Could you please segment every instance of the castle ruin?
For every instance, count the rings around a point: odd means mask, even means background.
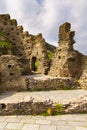
[[[78,81],[82,88],[87,88],[87,56],[85,56],[76,50],[74,50],[73,45],[75,43],[74,38],[75,32],[70,30],[71,26],[71,24],[67,22],[60,26],[59,29],[59,47],[56,48],[54,54],[52,61],[51,62],[48,56],[46,44],[45,40],[42,36],[42,34],[35,35],[29,34],[30,33],[26,31],[26,32],[23,31],[23,27],[17,25],[17,21],[15,19],[11,19],[9,14],[4,14],[6,15],[0,15],[0,32],[4,34],[5,35],[0,35],[0,41],[5,41],[8,39],[10,40],[12,44],[12,48],[7,51],[6,54],[0,54],[0,82],[1,86],[5,89],[4,87],[7,86],[7,91],[9,86],[13,86],[14,90],[20,88],[21,88],[21,84],[23,85],[22,89],[26,89],[26,84],[23,78],[24,75],[29,75],[37,72],[37,73],[49,75],[55,77],[61,77],[73,78],[74,80],[78,80]],[[38,62],[38,66],[37,70],[35,67],[35,63]],[[1,91],[1,87],[0,89]]]

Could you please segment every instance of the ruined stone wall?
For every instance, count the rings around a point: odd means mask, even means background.
[[[23,41],[24,46],[25,54],[26,52],[26,57],[30,59],[30,68],[32,71],[36,71],[34,70],[36,59],[38,62],[38,67],[37,71],[38,73],[42,73],[47,74],[49,69],[49,60],[46,47],[44,37],[43,39],[42,34],[39,34],[35,36],[36,35],[29,35],[28,32],[24,32],[23,34],[24,38],[24,43]]]
[[[39,75],[33,76],[35,75],[30,75],[32,76],[28,76],[24,77],[26,82],[27,90],[33,91],[48,90],[61,90],[74,89],[78,89],[79,87],[79,86],[78,82],[73,80],[74,79],[70,78],[65,77],[67,78],[64,78],[60,77],[62,78],[48,76],[44,76],[44,75],[39,77]]]
[[[15,84],[17,80],[21,81],[20,80],[20,79],[21,78],[17,79],[16,70],[17,68],[17,72],[19,76],[21,71],[23,75],[24,74],[30,74],[32,70],[33,71],[35,72],[35,62],[38,61],[38,67],[37,72],[39,73],[48,74],[48,70],[50,74],[49,75],[61,77],[71,77],[77,79],[79,79],[79,82],[83,88],[87,88],[87,56],[82,55],[81,53],[73,49],[73,44],[75,43],[74,38],[75,32],[70,30],[71,26],[71,24],[67,22],[60,26],[59,31],[59,47],[55,50],[54,57],[52,63],[50,67],[50,62],[48,56],[47,52],[46,43],[43,37],[42,38],[42,34],[39,34],[35,36],[23,31],[23,27],[17,25],[17,21],[15,19],[11,19],[9,14],[5,15],[0,15],[0,31],[4,33],[9,39],[13,45],[13,47],[8,54],[12,54],[9,56],[4,56],[0,57],[0,69],[1,83],[4,82],[4,87],[7,83],[7,85],[11,87],[11,84]],[[14,62],[20,69],[20,64],[21,66],[21,70],[18,72],[18,67],[11,67],[13,68],[12,70],[15,74],[14,75],[16,76],[9,75],[14,73],[11,72],[11,68],[10,69],[7,67],[10,62]],[[4,40],[6,39],[1,36],[0,35],[0,40]],[[17,56],[18,58],[17,60],[15,60],[17,59],[12,57]],[[49,67],[51,68],[50,69],[50,72],[49,70]],[[5,60],[6,57],[6,62]],[[20,87],[20,82],[19,84]],[[4,76],[5,74],[5,78]],[[6,80],[7,78],[7,82]]]
[[[87,114],[87,95],[83,95],[81,96],[80,96],[73,100],[72,98],[69,100],[66,99],[65,101],[61,99],[62,100],[58,100],[58,98],[55,102],[55,100],[50,98],[51,97],[46,97],[42,99],[36,98],[32,96],[33,97],[27,98],[26,97],[22,99],[21,97],[19,100],[17,100],[12,101],[12,99],[10,102],[6,102],[2,99],[0,102],[0,115],[42,115],[49,116],[54,115],[54,117],[56,113],[56,115],[63,114],[80,114],[82,113]],[[1,99],[3,96],[2,94],[2,97],[0,97]],[[85,114],[84,116],[86,117]],[[77,119],[76,120],[77,122]]]
[[[28,73],[29,75],[30,71],[29,66],[29,62],[27,58],[26,57],[25,50],[24,52],[23,39],[23,27],[22,26],[18,26],[17,23],[18,22],[14,19],[11,19],[9,14],[4,14],[6,15],[0,15],[0,31],[6,34],[6,35],[10,40],[11,41],[13,46],[12,53],[12,54],[18,56],[20,58],[20,62],[22,63],[23,70],[22,68],[23,72],[23,74],[24,74]]]
[[[26,84],[24,79],[22,78],[21,73],[21,65],[19,61],[18,63],[18,57],[11,55],[2,55],[0,58],[0,92],[6,91],[19,90],[25,90],[26,88]]]
[[[25,33],[24,31],[22,35],[23,37],[23,43],[24,49],[27,59],[30,59],[30,55],[31,55],[34,43],[34,39],[35,39],[33,35],[30,35],[26,30]]]
[[[9,54],[10,55],[12,51],[11,49],[13,48],[10,46],[10,48],[8,44],[8,47],[3,45],[5,44],[3,43],[7,43],[10,44],[11,46],[11,43],[10,42],[7,38],[2,35],[0,35],[0,56],[4,54]],[[2,46],[2,47],[1,48],[1,46]]]
[[[50,75],[61,77],[67,77],[78,78],[80,77],[82,73],[82,68],[81,70],[82,65],[81,60],[81,55],[77,50],[76,52],[73,48],[73,45],[75,42],[73,38],[75,33],[74,31],[70,31],[71,26],[69,22],[68,24],[67,22],[65,23],[64,24],[60,26],[59,31],[59,47],[56,49],[52,63],[52,65],[50,69],[49,74]]]
[[[34,66],[32,62],[32,58],[36,58],[38,60],[39,64],[38,72],[41,73],[45,73],[46,75],[49,69],[49,61],[47,53],[46,45],[45,44],[45,40],[43,39],[41,34],[37,35],[38,36],[31,35],[27,32],[25,32],[23,31],[23,27],[17,25],[17,21],[14,19],[10,19],[10,15],[6,14],[8,15],[0,15],[0,31],[1,31],[6,34],[7,37],[11,40],[13,45],[12,54],[17,56],[20,57],[20,62],[21,62],[24,69],[23,72],[23,74],[29,74],[31,72],[30,69],[30,67],[32,71],[32,66]]]
[[[21,57],[22,56],[23,58],[24,55],[23,50],[23,46],[22,42],[23,42],[22,36],[23,28],[22,26],[17,26],[17,21],[14,19],[10,19],[10,15],[8,14],[6,15],[0,15],[0,31],[1,31],[7,35],[8,37],[12,42],[14,46],[13,53],[12,51],[13,54]]]

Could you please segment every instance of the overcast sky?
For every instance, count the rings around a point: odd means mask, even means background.
[[[46,41],[52,44],[57,46],[58,44],[58,27],[66,21],[71,23],[72,25],[72,30],[77,32],[76,33],[75,40],[76,40],[75,49],[77,49],[81,52],[87,55],[87,0],[0,0],[0,14],[2,14],[9,13],[11,16],[11,18],[16,18],[18,22],[19,25],[23,25],[24,29],[29,31],[29,33],[34,34],[42,33],[44,38],[46,39]]]

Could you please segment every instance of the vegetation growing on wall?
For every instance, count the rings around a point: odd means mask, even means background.
[[[0,54],[6,54],[8,50],[12,48],[12,43],[6,35],[5,33],[4,35],[4,33],[0,31],[0,36],[2,36],[2,38],[0,40]]]
[[[46,116],[54,115],[58,115],[64,113],[64,109],[62,104],[58,103],[57,103],[55,107],[50,107],[45,111],[41,113],[41,115]]]
[[[47,50],[48,56],[48,57],[51,61],[53,57],[53,52],[49,50]]]
[[[35,65],[35,71],[37,71],[39,66],[39,64],[38,60],[36,60]]]

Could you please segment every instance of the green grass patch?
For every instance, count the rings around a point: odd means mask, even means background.
[[[0,40],[0,53],[3,54],[7,54],[7,50],[11,49],[12,47],[12,43],[9,39],[6,34],[0,31],[0,37],[1,35],[4,39],[5,40]]]
[[[46,112],[43,112],[39,115],[44,116],[48,116],[50,115]]]
[[[4,48],[3,49],[6,47],[7,48],[11,48],[12,46],[11,42],[7,41],[0,41],[0,49]]]
[[[7,38],[7,41],[11,42],[11,41],[4,32],[0,31],[0,35],[4,37],[6,40]]]
[[[57,105],[56,103],[56,108],[58,113],[62,113],[64,111],[63,106],[62,104],[58,103]]]
[[[39,64],[38,60],[36,60],[35,65],[35,71],[37,71],[39,66]]]
[[[53,53],[49,50],[47,50],[48,56],[48,57],[51,61],[53,58]]]

